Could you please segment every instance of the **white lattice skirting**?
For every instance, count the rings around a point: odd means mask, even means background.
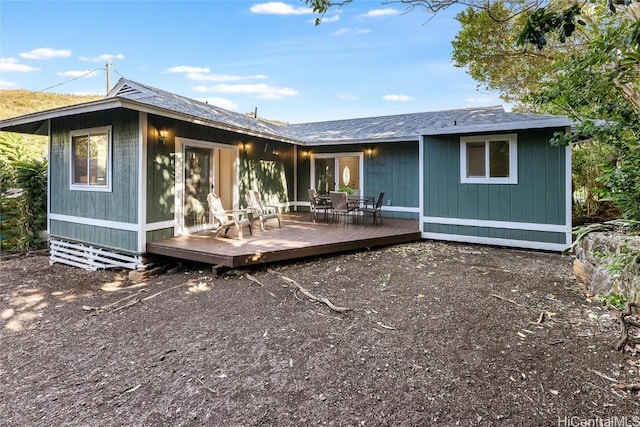
[[[92,271],[109,268],[120,267],[134,270],[143,264],[142,256],[124,254],[111,251],[105,249],[82,244],[69,242],[52,238],[49,242],[50,246],[50,264],[60,263],[69,265]]]

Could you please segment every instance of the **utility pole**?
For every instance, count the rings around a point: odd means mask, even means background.
[[[106,93],[108,93],[111,87],[110,77],[111,75],[111,68],[113,64],[111,60],[107,60],[106,67]]]

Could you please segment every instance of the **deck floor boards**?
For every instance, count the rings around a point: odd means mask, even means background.
[[[240,240],[236,238],[235,230],[230,230],[228,235],[216,237],[214,232],[207,231],[195,234],[173,237],[153,242],[147,243],[147,252],[182,259],[233,268],[309,257],[360,249],[410,242],[420,239],[418,220],[387,218],[383,218],[384,225],[374,226],[368,223],[367,227],[361,224],[350,224],[346,227],[343,222],[329,224],[321,222],[315,223],[309,221],[309,213],[294,213],[282,215],[282,227],[278,229],[276,221],[268,221],[264,231],[260,230],[258,221],[254,222],[253,235],[249,235],[248,228],[244,228],[244,239]]]

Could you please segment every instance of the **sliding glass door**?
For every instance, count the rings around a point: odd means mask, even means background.
[[[362,193],[362,153],[323,153],[313,155],[311,175],[311,186],[317,189],[319,194],[327,194],[331,191],[336,191],[348,187],[356,193]]]
[[[184,225],[187,229],[191,229],[195,227],[203,226],[209,222],[209,212],[207,200],[207,195],[211,191],[213,179],[212,171],[213,159],[214,154],[212,149],[196,147],[185,146],[184,153],[184,198],[183,205]]]

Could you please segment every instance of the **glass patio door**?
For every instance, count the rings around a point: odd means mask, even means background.
[[[335,190],[336,186],[335,174],[336,158],[315,158],[315,187],[319,194],[323,195]]]
[[[314,157],[313,165],[312,182],[319,194],[327,194],[331,191],[339,190],[341,188],[348,187],[357,192],[361,192],[361,187],[362,175],[361,171],[362,155],[359,153],[338,153],[334,154],[319,154]]]
[[[207,200],[207,195],[211,191],[213,180],[212,170],[213,158],[213,149],[195,147],[189,146],[185,146],[184,151],[184,186],[183,209],[183,223],[186,228],[191,230],[205,227],[209,222],[209,212]]]

